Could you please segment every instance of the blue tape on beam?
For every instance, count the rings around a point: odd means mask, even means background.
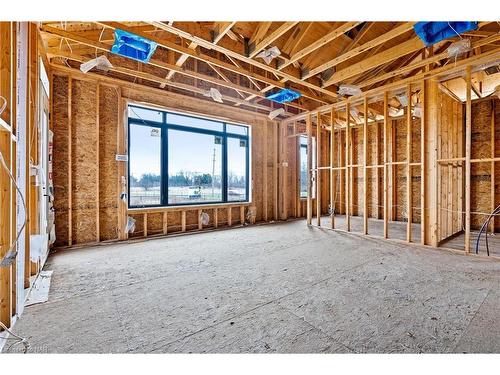
[[[473,22],[467,21],[465,22],[419,22],[414,25],[414,30],[418,37],[428,46],[432,45],[446,39],[457,36],[459,34],[469,31],[476,30],[478,27],[478,22]]]
[[[299,92],[289,89],[283,89],[266,97],[268,99],[275,102],[279,103],[283,103],[290,102],[302,96]]]
[[[116,28],[114,34],[115,40],[110,52],[142,62],[148,62],[157,47],[157,43],[136,35]]]

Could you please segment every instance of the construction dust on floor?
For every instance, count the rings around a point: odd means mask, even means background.
[[[500,326],[495,323],[500,307],[500,263],[412,245],[397,244],[358,235],[306,227],[303,220],[290,222],[131,243],[123,243],[55,253],[49,259],[44,269],[54,270],[48,302],[27,307],[14,329],[16,334],[30,338],[30,352],[91,353],[161,352],[166,353],[242,353],[246,352],[287,353],[393,353],[500,352]]]

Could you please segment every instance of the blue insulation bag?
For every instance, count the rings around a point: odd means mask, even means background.
[[[414,30],[418,37],[428,46],[432,45],[445,39],[457,36],[459,34],[469,31],[476,30],[478,27],[478,22],[464,21],[466,22],[419,22],[414,25]]]
[[[292,101],[302,96],[299,92],[289,89],[283,89],[266,97],[268,99],[275,102],[280,103],[284,103]]]
[[[114,34],[115,40],[110,52],[142,62],[148,62],[157,47],[157,43],[136,35],[116,28]]]

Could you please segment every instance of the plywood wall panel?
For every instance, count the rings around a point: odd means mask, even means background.
[[[99,197],[100,239],[105,240],[115,239],[118,235],[117,228],[117,223],[118,207],[117,198],[119,194],[117,181],[118,171],[118,166],[115,158],[118,148],[117,140],[118,124],[118,107],[120,98],[117,89],[118,88],[100,85],[99,94],[99,188],[100,192]]]
[[[68,162],[69,158],[68,151],[68,88],[69,77],[64,76],[55,75],[53,81],[53,126],[52,130],[54,134],[53,143],[53,151],[55,156],[53,162],[53,179],[55,194],[54,202],[56,238],[55,246],[60,246],[67,245],[68,241],[68,202],[69,192],[68,175],[69,167]]]
[[[97,241],[96,231],[97,189],[97,167],[98,147],[99,139],[96,124],[96,98],[97,88],[96,83],[78,80],[73,80],[72,87],[72,152],[72,176],[73,184],[72,188],[73,210],[73,238],[75,243],[85,243]]]

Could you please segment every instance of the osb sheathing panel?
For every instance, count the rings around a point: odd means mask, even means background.
[[[144,234],[144,216],[141,214],[133,214],[129,216],[136,220],[135,225],[134,231],[131,233],[129,233],[129,238],[142,237]]]
[[[100,240],[108,240],[117,238],[117,214],[118,206],[117,202],[118,190],[118,166],[115,157],[117,150],[118,115],[119,95],[116,88],[107,86],[100,86],[99,103],[99,193]]]
[[[73,217],[73,240],[76,244],[96,241],[96,212],[97,208],[96,195],[98,182],[97,177],[98,136],[96,124],[96,83],[78,80],[74,79],[72,85],[72,173],[73,183],[72,187],[73,205],[72,213]]]
[[[148,213],[147,217],[147,221],[148,235],[154,234],[158,234],[163,233],[163,213]]]
[[[472,104],[472,129],[471,158],[489,158],[492,156],[491,149],[491,125],[493,104],[495,107],[495,154],[497,157],[500,153],[500,115],[499,111],[500,103],[498,99],[477,102]],[[499,175],[500,171],[498,162],[495,163],[495,180],[492,182],[492,171],[490,162],[474,163],[471,169],[471,211],[476,212],[488,213],[492,211],[492,205],[497,206],[500,201],[500,195],[498,187]],[[482,225],[486,218],[485,215],[472,214],[471,217],[471,227],[476,230]],[[495,202],[491,201],[491,193],[492,183],[495,187]],[[500,227],[500,220],[496,219],[494,224],[497,231]]]
[[[463,196],[464,174],[464,169],[462,163],[450,163],[446,164],[440,164],[438,168],[439,184],[439,208],[438,212],[439,224],[439,238],[444,239],[462,230],[462,215],[464,195]],[[438,154],[440,158],[451,158],[462,157],[464,154],[463,141],[464,137],[463,128],[464,124],[463,117],[462,104],[442,92],[438,92],[438,96],[440,103],[439,111]],[[475,199],[471,194],[471,200]]]
[[[53,126],[52,130],[54,134],[53,141],[53,151],[54,155],[53,164],[53,179],[55,194],[54,204],[55,214],[55,221],[56,239],[55,246],[60,246],[67,245],[68,241],[68,199],[69,195],[68,174],[68,108],[68,77],[60,76],[55,75],[53,81]]]

